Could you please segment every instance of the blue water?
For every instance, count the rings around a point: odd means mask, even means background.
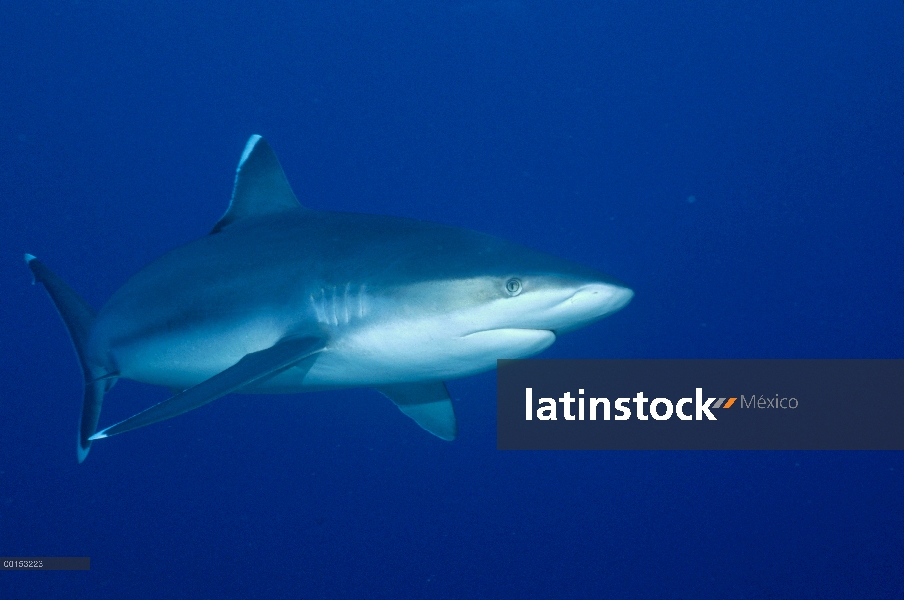
[[[560,339],[544,357],[904,357],[904,6],[899,2],[554,2],[257,2],[49,0],[6,5],[0,24],[0,489],[0,555],[91,556],[90,572],[0,573],[0,598],[852,598],[901,599],[904,594],[904,454],[897,452],[500,452],[495,449],[495,379],[492,373],[450,383],[462,435],[449,444],[425,434],[372,390],[273,397],[233,396],[171,421],[98,443],[85,463],[76,465],[75,445],[82,380],[66,334],[42,288],[32,286],[21,253],[34,252],[97,308],[136,270],[166,250],[205,234],[226,208],[236,164],[248,135],[262,133],[276,150],[301,201],[314,208],[418,217],[488,232],[597,267],[631,284],[637,295],[625,311]],[[101,422],[108,425],[168,396],[163,389],[122,381],[108,396]]]

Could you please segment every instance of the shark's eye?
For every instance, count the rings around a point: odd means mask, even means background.
[[[507,293],[511,296],[516,296],[520,294],[522,290],[522,284],[520,280],[516,278],[510,278],[505,284],[505,289]]]

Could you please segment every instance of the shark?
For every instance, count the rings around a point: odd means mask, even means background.
[[[43,284],[64,323],[74,346],[85,382],[78,434],[77,459],[82,463],[95,441],[175,417],[232,393],[291,394],[315,390],[364,387],[377,389],[423,429],[446,441],[457,438],[458,427],[446,381],[494,369],[498,358],[526,358],[545,350],[562,334],[590,324],[623,308],[634,296],[629,286],[592,268],[477,231],[409,218],[316,210],[300,204],[271,146],[258,134],[249,139],[240,157],[229,207],[206,236],[169,251],[130,277],[97,312],[34,255],[24,256],[36,282]],[[104,395],[122,378],[168,387],[173,396],[120,422],[97,431]]]

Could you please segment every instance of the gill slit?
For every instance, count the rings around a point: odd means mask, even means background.
[[[347,282],[340,292],[339,286],[335,286],[320,288],[319,294],[315,293],[309,294],[309,302],[318,323],[325,325],[336,327],[349,324],[356,319],[362,319],[368,314],[367,285],[363,283],[354,290],[351,282]]]

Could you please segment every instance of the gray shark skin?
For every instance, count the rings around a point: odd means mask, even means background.
[[[86,457],[92,441],[171,418],[231,393],[289,393],[336,388],[367,387],[377,388],[427,431],[449,441],[457,436],[456,419],[444,381],[494,369],[498,358],[525,358],[546,349],[562,333],[587,325],[626,306],[634,294],[627,286],[595,270],[479,232],[405,218],[311,210],[299,204],[270,146],[259,136],[252,136],[241,155],[231,205],[209,235],[168,252],[132,276],[97,313],[33,255],[26,255],[27,265],[47,290],[65,322],[83,370],[85,388],[78,443],[79,463]],[[176,395],[114,426],[96,432],[103,397],[119,377],[168,387]]]

